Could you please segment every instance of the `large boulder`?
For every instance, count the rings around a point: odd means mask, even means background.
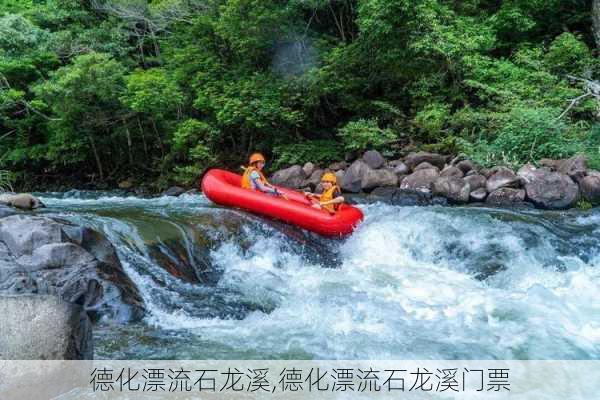
[[[5,360],[70,360],[91,359],[93,355],[91,322],[81,306],[66,302],[55,296],[27,295],[18,296],[0,296],[0,359]]]
[[[377,187],[396,186],[398,185],[398,177],[393,170],[389,169],[376,169],[378,170],[369,169],[362,178],[361,183],[361,187],[363,191],[369,191]]]
[[[363,154],[363,160],[370,168],[375,169],[381,168],[384,164],[385,163],[385,159],[378,151],[374,150],[369,150]]]
[[[306,177],[304,173],[303,168],[299,165],[295,165],[288,168],[276,171],[271,177],[270,181],[272,184],[294,189],[301,188],[304,181]]]
[[[310,177],[314,171],[316,167],[312,162],[306,162],[302,168],[304,173],[304,174],[306,177]]]
[[[350,165],[345,161],[341,161],[339,162],[335,162],[329,165],[328,168],[330,170],[335,172],[339,170],[345,170]]]
[[[313,170],[309,177],[303,182],[302,187],[307,187],[313,190],[319,185],[321,178],[325,171],[322,169],[313,169]]]
[[[505,187],[503,187],[494,191],[487,196],[486,203],[494,205],[512,205],[524,202],[525,198],[525,190],[521,189],[517,189]]]
[[[477,168],[476,165],[470,160],[462,160],[456,164],[456,167],[460,169],[463,173],[463,174],[467,174],[470,171],[475,170],[476,172]]]
[[[487,195],[487,192],[485,188],[479,188],[477,189],[472,191],[469,196],[469,199],[474,202],[482,202],[486,199]]]
[[[423,152],[419,152],[415,153],[411,153],[405,158],[404,162],[412,171],[418,165],[424,162],[427,162],[435,166],[440,169],[442,169],[446,162],[446,157],[442,155],[433,153]]]
[[[360,193],[362,186],[362,179],[371,169],[364,161],[360,160],[356,160],[345,172],[343,177],[340,183],[340,187],[345,191],[353,193]]]
[[[469,175],[463,178],[465,182],[466,182],[470,185],[471,191],[474,191],[482,188],[487,192],[485,189],[487,180],[484,175],[476,174],[472,174],[474,175]]]
[[[0,204],[0,218],[3,218],[7,216],[13,215],[17,213],[17,211],[10,207],[5,205]]]
[[[547,209],[564,209],[569,208],[575,205],[579,198],[579,186],[567,175],[553,171],[548,168],[541,168],[539,169],[529,169],[526,174],[522,173],[526,181],[525,188],[528,199],[537,207]]]
[[[579,181],[579,185],[582,197],[586,200],[593,204],[600,204],[600,175],[592,174],[583,178]]]
[[[27,215],[14,215],[0,219],[0,294],[45,294],[58,295],[64,300],[82,305],[94,319],[101,316],[120,321],[125,321],[140,317],[143,313],[142,300],[137,288],[125,273],[112,244],[100,233],[89,228],[76,226],[64,221],[59,221],[44,217]]]
[[[412,169],[414,170],[412,171],[416,171],[424,169],[434,169],[438,171],[439,173],[439,168],[435,166],[428,162],[425,162],[421,163]]]
[[[486,187],[487,191],[491,193],[495,191],[500,188],[507,188],[505,187],[515,188],[519,187],[521,182],[519,177],[510,169],[505,167],[496,167],[489,177],[486,183]]]
[[[469,200],[469,195],[471,191],[470,185],[463,180],[462,178],[454,176],[441,176],[432,183],[432,194],[442,196],[454,203],[467,203]]]
[[[587,175],[587,158],[583,155],[577,155],[568,159],[560,160],[558,167],[558,172],[567,175],[576,181],[582,178]]]
[[[441,171],[440,176],[445,177],[455,177],[462,178],[464,175],[463,171],[456,167],[452,166],[448,166]]]
[[[400,160],[393,160],[388,163],[388,167],[392,169],[398,175],[404,175],[409,174],[410,170],[406,164]]]
[[[447,200],[442,197],[435,197],[430,194],[432,193],[426,193],[421,191],[388,187],[378,187],[369,194],[369,200],[374,201],[379,201],[398,206],[419,206],[442,205],[447,205]]]
[[[414,172],[403,179],[400,186],[401,189],[416,190],[418,191],[429,192],[431,191],[431,186],[435,180],[439,177],[439,172],[435,169],[431,168],[429,169],[422,169]]]
[[[5,194],[0,194],[0,204],[3,204],[20,209],[27,210],[31,210],[44,207],[46,206],[43,203],[33,195],[27,193],[15,194],[3,193]]]

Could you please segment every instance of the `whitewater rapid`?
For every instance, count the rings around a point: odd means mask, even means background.
[[[215,207],[201,195],[144,199],[106,194],[76,193],[41,195],[48,212],[102,230],[115,245],[127,273],[139,287],[148,311],[143,322],[124,326],[106,322],[96,328],[96,351],[99,358],[166,358],[403,359],[600,359],[600,212],[542,212],[535,210],[510,211],[477,207],[397,207],[379,203],[360,205],[367,218],[352,236],[343,240],[325,240],[235,211]],[[202,278],[198,283],[173,276],[163,264],[183,265]]]

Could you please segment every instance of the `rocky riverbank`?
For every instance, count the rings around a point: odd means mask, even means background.
[[[544,159],[539,161],[538,166],[527,164],[516,171],[506,166],[484,168],[464,157],[456,157],[424,152],[411,153],[402,159],[386,160],[378,151],[367,151],[359,158],[350,163],[343,161],[320,167],[309,162],[303,166],[295,165],[275,172],[271,177],[271,183],[296,189],[309,190],[319,190],[320,176],[327,171],[335,172],[342,191],[349,193],[367,193],[371,200],[382,201],[397,205],[457,204],[480,203],[502,206],[525,205],[543,209],[566,209],[576,207],[582,200],[593,205],[600,205],[600,172],[588,169],[585,157],[579,155],[569,159],[557,160]]]

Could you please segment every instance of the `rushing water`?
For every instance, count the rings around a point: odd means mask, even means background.
[[[95,328],[95,358],[234,359],[599,359],[600,351],[600,212],[542,212],[534,210],[511,211],[478,207],[396,207],[378,203],[362,205],[366,220],[352,236],[344,240],[325,240],[290,227],[214,206],[201,195],[187,195],[177,198],[142,199],[103,193],[70,192],[40,195],[49,207],[45,212],[102,230],[116,247],[126,271],[141,290],[148,312],[143,321],[124,325],[102,320]]]

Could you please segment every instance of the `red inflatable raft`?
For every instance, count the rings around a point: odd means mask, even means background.
[[[339,210],[333,215],[323,210],[319,210],[311,207],[311,203],[302,193],[281,187],[276,187],[279,191],[285,194],[289,200],[255,191],[241,188],[241,176],[224,170],[214,169],[207,172],[202,181],[201,188],[204,194],[213,202],[224,206],[235,207],[254,213],[278,219],[285,222],[325,236],[339,236],[351,233],[363,218],[363,213],[358,208],[345,204],[341,205]]]

